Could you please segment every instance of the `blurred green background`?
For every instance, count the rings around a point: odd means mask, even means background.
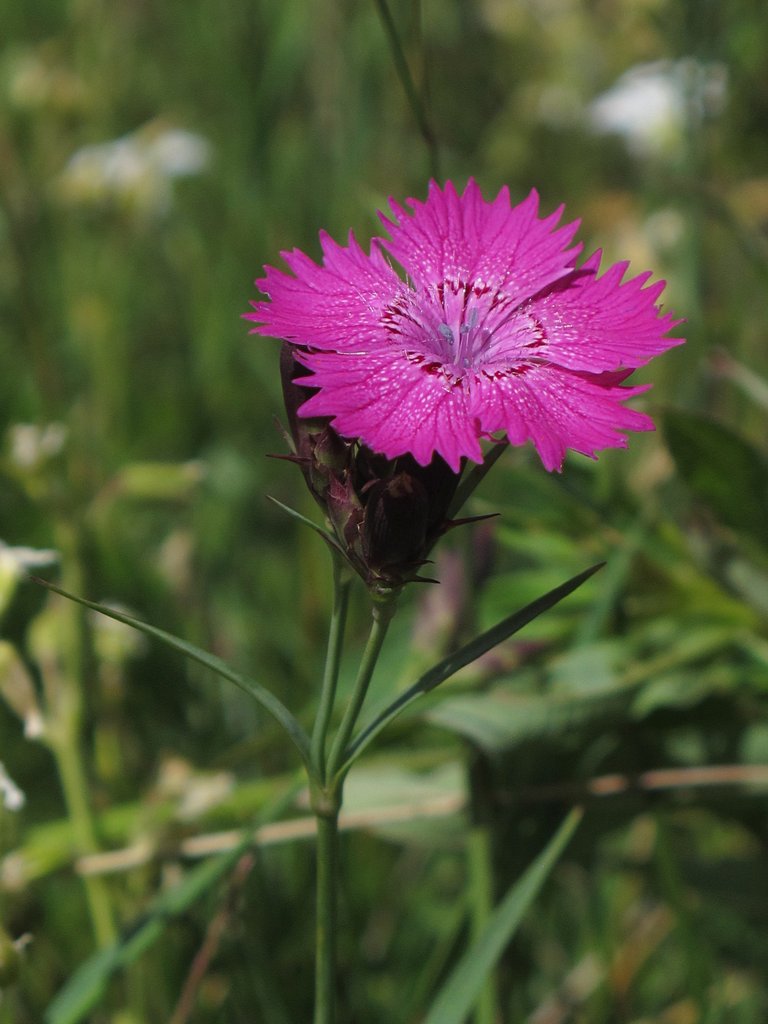
[[[317,230],[369,239],[388,196],[424,198],[430,173],[460,185],[473,174],[489,198],[505,183],[517,200],[538,187],[545,213],[564,202],[588,246],[667,279],[666,305],[685,317],[688,342],[637,376],[655,387],[642,401],[661,428],[593,462],[571,455],[561,475],[547,476],[530,450],[508,451],[474,499],[474,512],[500,511],[500,519],[450,538],[435,566],[443,585],[409,594],[374,688],[378,702],[458,642],[601,558],[608,566],[579,593],[445,689],[424,716],[398,722],[350,782],[349,803],[365,817],[346,839],[341,978],[343,1021],[416,1023],[490,894],[501,895],[577,799],[586,799],[586,820],[501,966],[483,1022],[757,1024],[768,1019],[768,521],[766,288],[768,276],[768,11],[760,0],[392,0],[389,9],[419,100],[424,132],[407,98],[381,6],[372,0],[260,0],[236,5],[142,0],[1,0],[0,11],[0,763],[0,1023],[36,1024],[80,963],[119,934],[127,941],[102,990],[78,983],[83,1005],[47,1019],[120,1023],[302,1021],[311,1017],[311,856],[295,830],[248,861],[199,876],[220,831],[305,815],[291,749],[247,697],[161,649],[51,597],[22,578],[29,567],[78,593],[119,604],[250,671],[306,720],[313,707],[330,599],[327,552],[265,499],[268,493],[314,516],[295,469],[266,455],[283,451],[276,342],[250,337],[242,320],[262,266],[293,245],[318,256]],[[350,628],[350,659],[366,624],[362,591]],[[200,979],[189,973],[201,948],[209,953]]]

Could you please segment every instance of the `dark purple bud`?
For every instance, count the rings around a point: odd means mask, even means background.
[[[428,498],[427,526],[426,530],[428,538],[434,540],[445,528],[448,510],[460,481],[461,473],[454,473],[447,464],[439,455],[435,455],[427,466],[421,466],[410,455],[398,460],[398,468],[408,472],[420,482],[426,493]]]
[[[429,511],[429,498],[421,482],[407,472],[399,472],[389,479],[375,483],[367,489],[362,541],[362,551],[366,564],[373,572],[386,576],[394,573],[398,575],[412,571],[424,557]]]
[[[331,426],[330,418],[304,418],[297,412],[312,394],[314,389],[296,383],[296,377],[307,375],[300,361],[300,349],[284,341],[281,351],[281,380],[293,452],[288,458],[297,463],[312,494],[325,511],[340,547],[350,563],[371,588],[396,588],[415,578],[435,541],[451,526],[447,514],[461,475],[453,472],[443,459],[436,455],[426,468],[408,454],[392,460],[361,445],[357,441],[343,439]]]

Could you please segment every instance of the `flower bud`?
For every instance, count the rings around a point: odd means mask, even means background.
[[[391,460],[357,445],[356,455],[342,479],[337,479],[326,498],[329,516],[348,559],[370,588],[391,589],[418,578],[417,574],[437,538],[450,527],[447,511],[460,478],[437,455],[427,467],[420,466],[410,455]]]
[[[429,498],[421,482],[407,472],[398,472],[389,479],[376,481],[367,491],[362,534],[362,553],[366,564],[371,571],[385,575],[404,566],[415,565],[424,558],[426,541]]]
[[[346,440],[335,431],[329,418],[304,418],[297,412],[313,393],[313,389],[294,382],[307,372],[296,357],[296,347],[284,342],[281,351],[281,378],[293,454],[285,457],[299,465],[310,491],[324,510],[340,550],[369,587],[379,590],[396,588],[415,578],[435,540],[451,525],[446,517],[461,474],[453,472],[443,459],[436,455],[428,466],[422,466],[409,454],[390,459],[365,447],[356,440]]]

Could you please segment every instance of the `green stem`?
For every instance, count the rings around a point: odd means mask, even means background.
[[[393,19],[386,0],[375,0],[376,5],[391,49],[394,64],[420,132],[428,150],[431,176],[439,179],[439,155],[437,141],[428,119],[424,105],[415,84]]]
[[[321,698],[311,743],[311,764],[314,777],[311,781],[312,802],[317,824],[315,1007],[313,1024],[335,1024],[335,1010],[338,815],[341,807],[344,771],[338,771],[344,763],[348,745],[363,704],[389,625],[396,608],[396,593],[374,598],[371,628],[352,692],[326,761],[324,755],[326,737],[333,707],[343,636],[349,586],[349,580],[342,577],[343,568],[334,559],[334,605]]]
[[[396,594],[374,602],[372,610],[373,619],[368,639],[359,668],[354,688],[337,733],[327,762],[325,779],[328,785],[333,786],[336,780],[334,778],[346,759],[347,747],[364,702],[368,689],[388,628],[396,609]]]
[[[86,701],[87,647],[87,627],[83,608],[76,605],[63,605],[61,612],[65,622],[63,640],[61,676],[55,681],[52,707],[56,708],[56,718],[49,731],[49,743],[57,764],[68,815],[73,830],[77,852],[83,854],[98,852],[99,846],[90,806],[88,781],[81,748],[83,720]],[[95,937],[98,945],[103,948],[116,941],[117,933],[109,891],[104,879],[96,876],[85,876],[83,880]],[[57,523],[57,542],[61,551],[65,584],[79,590],[83,588],[83,577],[79,535],[76,529],[64,521]]]
[[[335,1018],[336,921],[337,894],[336,890],[338,833],[337,814],[317,815],[316,919],[316,947],[314,1024],[334,1024]]]
[[[99,848],[94,829],[87,796],[88,789],[76,737],[70,734],[62,736],[61,741],[51,745],[57,763],[69,819],[72,826],[77,851],[82,854],[96,852]],[[89,911],[97,943],[101,949],[116,941],[117,933],[112,912],[110,896],[103,877],[86,875],[83,879]]]
[[[325,766],[326,740],[334,705],[351,584],[351,577],[337,554],[332,551],[334,584],[333,610],[330,625],[325,665],[320,698],[311,739],[310,762],[318,780],[325,785]]]
[[[312,784],[312,801],[317,824],[315,1003],[314,1024],[335,1024],[335,1008],[338,816],[342,801],[343,773],[338,770],[343,765],[348,744],[362,707],[388,628],[396,607],[396,594],[373,601],[372,624],[353,690],[327,760],[323,765],[323,754],[327,729],[332,710],[341,648],[348,587],[339,577],[337,571],[334,616],[331,626],[322,695],[312,739],[312,765],[318,776]]]
[[[468,837],[467,852],[469,883],[470,923],[472,945],[478,942],[491,917],[493,906],[493,881],[491,861],[491,840],[489,828],[483,825],[475,825],[471,830]],[[479,995],[474,1011],[474,1024],[493,1024],[496,1019],[496,1009],[497,997],[495,980],[493,972],[489,972]]]

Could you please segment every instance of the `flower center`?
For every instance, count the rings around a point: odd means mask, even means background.
[[[418,292],[406,286],[382,315],[382,325],[404,345],[408,359],[422,364],[425,370],[432,373],[440,371],[452,381],[460,380],[471,370],[489,373],[514,372],[533,362],[542,362],[541,353],[535,351],[546,346],[547,338],[542,324],[522,305],[513,306],[504,294],[479,281],[469,282],[445,280],[433,288]]]
[[[438,323],[439,347],[446,362],[460,369],[468,369],[481,363],[485,352],[491,347],[492,333],[490,329],[480,324],[480,314],[477,306],[473,306],[469,311],[464,321],[453,325],[447,322]]]

